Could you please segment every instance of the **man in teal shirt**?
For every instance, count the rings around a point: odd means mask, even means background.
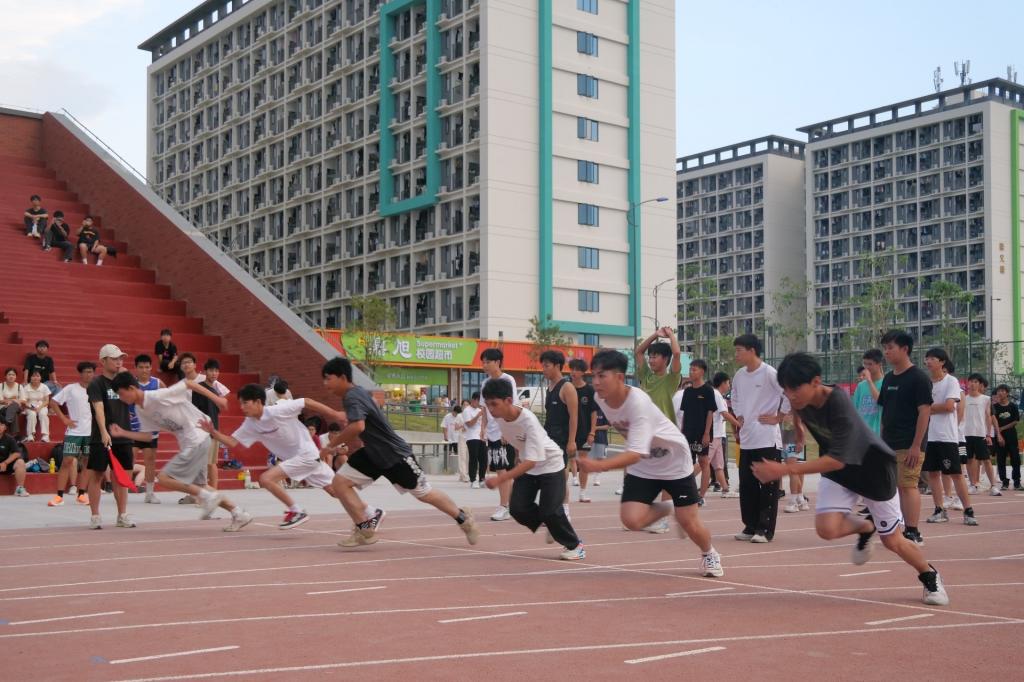
[[[874,433],[880,434],[881,418],[881,408],[877,402],[883,378],[883,356],[881,351],[877,349],[868,349],[862,357],[863,369],[860,374],[860,380],[853,395],[853,403],[856,410]]]

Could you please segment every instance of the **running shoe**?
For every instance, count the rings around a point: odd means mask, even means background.
[[[953,498],[948,496],[943,496],[942,509],[949,509],[952,504]]]
[[[705,504],[705,498],[703,497],[699,497],[698,500],[698,507],[703,507]]]
[[[223,500],[223,494],[219,493],[211,493],[210,497],[200,501],[200,506],[202,510],[200,516],[200,520],[208,520],[212,518],[215,511]]]
[[[89,529],[102,529],[102,523],[100,515],[91,515],[90,518]]]
[[[913,542],[919,546],[924,546],[925,543],[922,536],[919,531],[915,529],[916,530],[904,530],[903,534],[905,538]]]
[[[283,521],[279,525],[279,529],[289,529],[300,525],[308,520],[309,516],[305,510],[294,511],[288,510],[284,513]]]
[[[378,508],[371,517],[359,525],[359,526],[365,530],[370,530],[374,532],[377,532],[382,524],[383,519],[386,515],[385,510]]]
[[[178,504],[183,505],[196,505],[196,498],[191,495],[186,495],[178,499]]]
[[[64,506],[64,501],[63,496],[55,495],[52,499],[48,501],[47,505],[50,507]]]
[[[799,511],[810,511],[810,506],[809,499],[805,496],[801,496],[799,503]]]
[[[135,528],[136,524],[130,518],[127,513],[117,515],[116,527],[123,528]]]
[[[578,475],[572,475],[571,478],[571,485],[577,488],[580,484]]]
[[[363,529],[358,527],[354,527],[350,535],[346,538],[340,541],[338,545],[345,548],[351,548],[364,545],[368,545],[376,543],[378,539],[372,530]]]
[[[580,543],[575,549],[567,549],[560,553],[560,558],[563,560],[572,561],[585,559],[586,555],[586,552],[582,543]]]
[[[237,532],[251,523],[255,519],[252,515],[244,510],[240,511],[236,509],[235,513],[232,513],[231,522],[223,528],[223,532]]]
[[[943,509],[938,510],[926,519],[926,523],[947,523],[949,520],[947,511]]]
[[[465,533],[468,542],[471,546],[477,544],[479,537],[479,529],[476,523],[475,518],[471,510],[463,508],[461,510],[465,516],[463,523],[459,524],[459,528]],[[382,509],[378,513],[383,514]]]
[[[490,520],[495,521],[502,521],[510,519],[510,514],[507,508],[503,506],[499,506],[494,513],[490,516]]]
[[[969,494],[977,494],[981,491],[980,490],[979,486],[975,484],[971,484],[968,486],[968,490]]]
[[[614,494],[618,496],[621,496],[623,492],[623,488],[620,487],[614,491]]]
[[[587,494],[585,490],[581,490],[579,496],[579,503],[589,503],[592,501],[588,494]]]
[[[476,489],[480,488],[480,486],[477,481],[473,481],[469,484],[471,489]]]
[[[663,534],[669,532],[669,524],[667,518],[663,518],[643,528],[643,531],[654,534]]]
[[[721,498],[728,498],[730,499],[735,498],[739,498],[739,493],[727,490],[721,493]]]
[[[22,485],[16,487],[14,495],[18,497],[29,497],[30,495],[24,486]]]
[[[161,500],[156,497],[155,493],[151,492],[146,492],[144,500],[144,503],[151,504],[161,504]]]
[[[964,511],[964,506],[962,502],[958,497],[953,497],[955,498],[951,498],[951,502],[949,508],[949,509],[959,511]]]
[[[770,542],[766,535],[762,533],[756,533],[751,537],[750,542],[753,543],[762,544]]]
[[[734,539],[738,541],[751,541],[754,536],[755,535],[744,530],[734,535]]]
[[[800,511],[800,507],[798,503],[794,501],[784,507],[783,511],[786,513],[796,513]]]
[[[991,496],[1002,496],[1002,494],[998,486],[992,486],[989,492],[990,497]]]
[[[595,474],[591,484],[594,486],[599,486],[601,485],[599,475]]]
[[[978,526],[979,524],[976,518],[972,515],[965,515],[963,521],[964,525],[969,526]]]
[[[943,606],[948,605],[949,599],[945,589],[940,575],[934,567],[929,564],[930,571],[919,575],[919,579],[923,586],[922,602],[928,605],[936,605]]]
[[[858,539],[853,548],[851,561],[855,565],[863,565],[868,562],[873,552],[876,530],[872,529],[869,533],[858,533]]]
[[[722,567],[720,554],[712,548],[707,554],[702,555],[701,564],[701,574],[705,577],[720,577],[724,576],[724,571]]]
[[[80,505],[89,505],[89,496],[85,493],[79,494],[75,502]]]

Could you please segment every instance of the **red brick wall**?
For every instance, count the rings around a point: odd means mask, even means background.
[[[42,121],[36,117],[17,115],[5,112],[0,112],[0,156],[6,156],[30,159],[37,159],[41,156]]]
[[[187,303],[189,315],[204,317],[207,333],[221,335],[226,352],[240,354],[242,372],[260,372],[264,378],[273,373],[288,379],[294,395],[326,400],[320,373],[324,359],[320,352],[283,322],[242,283],[234,278],[213,259],[57,120],[47,113],[43,121],[42,151],[47,165],[101,217],[104,227],[115,229],[118,238],[127,241],[130,252],[141,256],[143,266],[156,270],[159,282],[170,285],[174,297]]]

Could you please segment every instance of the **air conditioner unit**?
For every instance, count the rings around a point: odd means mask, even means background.
[[[446,315],[440,315],[439,318],[439,323],[444,324],[448,322],[448,316]]]

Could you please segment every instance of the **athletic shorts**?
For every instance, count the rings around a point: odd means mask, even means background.
[[[594,443],[588,456],[589,458],[593,459],[602,460],[607,458],[607,444],[601,443]]]
[[[988,445],[984,437],[975,437],[967,436],[966,440],[967,458],[982,461],[989,461],[991,456]]]
[[[206,475],[211,439],[209,435],[194,446],[175,454],[160,472],[182,483],[201,485],[206,484]]]
[[[489,470],[493,472],[512,469],[516,464],[516,452],[512,446],[498,441],[487,441],[488,465]]]
[[[700,498],[698,487],[693,474],[681,479],[650,479],[637,476],[627,473],[624,478],[621,502],[638,502],[650,505],[659,497],[662,491],[670,493],[675,507],[684,507],[697,504]]]
[[[156,450],[158,448],[159,440],[157,436],[155,436],[150,442],[142,444],[137,445],[138,448],[143,450],[148,449]]]
[[[725,465],[722,438],[712,438],[709,448],[708,455],[710,462],[711,470],[717,470],[724,469]]]
[[[922,470],[928,472],[939,472],[947,475],[958,474],[962,472],[959,454],[959,447],[957,443],[943,442],[929,442],[926,448],[925,459]]]
[[[906,488],[917,488],[923,464],[923,458],[919,456],[915,467],[908,467],[905,462],[910,452],[910,449],[898,449],[894,451],[897,459],[897,483],[899,487]]]
[[[960,459],[961,465],[966,465],[968,457],[967,452],[966,442],[960,442],[958,445],[958,454]]]
[[[382,476],[388,480],[399,493],[410,493],[415,497],[422,497],[431,491],[431,487],[424,474],[414,457],[410,455],[386,469],[382,469],[373,463],[364,451],[360,450],[350,456],[345,464],[336,473],[354,483],[358,489],[366,488]]]
[[[88,460],[90,449],[90,436],[68,436],[66,435],[63,442],[61,464],[65,458],[77,458],[81,468],[86,468],[88,464]]]
[[[830,479],[822,477],[819,482],[816,503],[816,514],[820,514],[833,512],[850,513],[862,503],[867,506],[879,535],[888,535],[897,531],[903,520],[898,493],[888,500],[882,501],[872,500],[850,490]]]
[[[331,485],[335,474],[331,467],[320,459],[305,459],[297,457],[279,462],[277,466],[283,471],[288,478],[294,481],[304,481],[317,488],[325,488]]]
[[[110,465],[107,449],[99,442],[91,442],[89,446],[89,453],[86,467],[90,470],[100,472],[106,472]],[[134,449],[131,443],[114,443],[111,449],[118,461],[126,472],[130,475],[134,467]]]

